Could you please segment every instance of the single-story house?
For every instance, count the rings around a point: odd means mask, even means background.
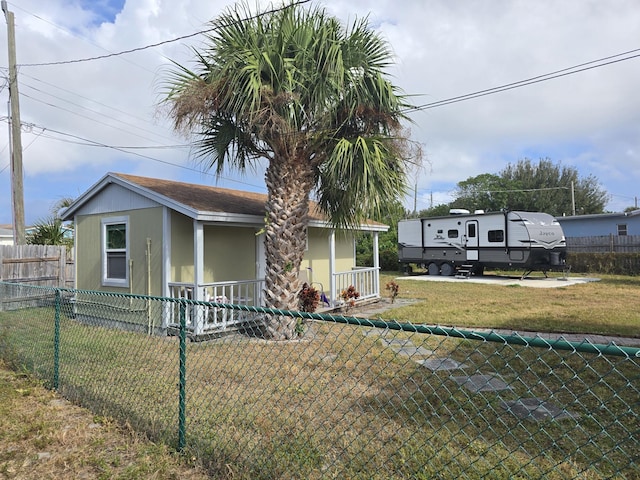
[[[14,245],[13,230],[12,225],[6,225],[2,224],[4,225],[0,225],[0,245]]]
[[[597,214],[555,217],[562,227],[565,237],[580,237],[603,236],[615,235],[619,236],[634,235],[640,235],[640,209],[628,212]]]
[[[64,220],[73,220],[75,227],[76,289],[125,293],[261,306],[265,267],[264,224],[266,195],[262,194],[118,173],[108,173],[73,202],[62,215]],[[323,292],[329,307],[334,307],[339,301],[339,292],[353,284],[364,299],[378,298],[380,294],[378,255],[378,233],[388,231],[388,226],[372,221],[361,225],[358,230],[335,231],[312,201],[308,229],[308,244],[301,267],[301,281],[306,281]],[[205,309],[192,314],[187,321],[194,336],[225,328],[243,321],[241,312]],[[355,261],[355,238],[360,231],[373,234],[374,264],[366,268],[357,268]],[[161,322],[154,321],[154,328],[166,329],[177,323],[175,309],[165,309]],[[82,303],[79,299],[76,306],[78,314],[82,314]]]

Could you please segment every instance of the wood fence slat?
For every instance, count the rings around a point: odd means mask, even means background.
[[[73,254],[67,255],[66,246],[38,245],[31,245],[9,246],[0,246],[0,281],[5,281],[19,283],[30,283],[43,286],[62,287],[73,287],[75,270]]]
[[[4,259],[2,263],[8,264],[17,263],[21,264],[24,263],[47,262],[58,262],[62,256],[58,256],[56,257],[44,257],[22,258],[12,258]]]
[[[572,253],[640,253],[640,235],[621,236],[615,235],[606,235],[604,236],[576,237],[566,237],[568,251]]]

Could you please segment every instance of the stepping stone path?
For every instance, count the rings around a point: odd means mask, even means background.
[[[448,358],[434,358],[430,359],[415,360],[416,362],[424,366],[432,371],[453,370],[457,370],[465,368],[467,366],[460,363],[455,360]]]
[[[512,388],[508,385],[497,375],[483,375],[479,374],[466,377],[453,377],[453,380],[457,382],[460,385],[475,393],[486,391],[492,391],[511,390]]]
[[[578,415],[565,411],[550,403],[546,402],[538,398],[526,398],[514,401],[506,402],[502,402],[501,406],[515,415],[521,418],[527,418],[531,417],[536,420],[544,420],[551,418],[555,420],[567,418],[577,418]]]
[[[412,341],[405,339],[387,339],[383,337],[389,330],[381,331],[377,329],[367,329],[364,335],[379,335],[383,345],[390,348],[400,355],[412,358],[417,363],[434,372],[462,370],[470,367],[449,357],[438,357],[435,351],[413,345]],[[538,398],[523,398],[513,401],[504,401],[500,404],[505,410],[522,419],[531,419],[536,421],[557,420],[568,418],[579,418],[576,414],[564,410],[553,404]],[[508,390],[514,390],[496,373],[491,374],[477,374],[469,376],[452,376],[451,378],[459,385],[474,393],[493,392]]]

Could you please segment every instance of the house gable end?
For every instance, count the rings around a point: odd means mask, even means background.
[[[114,183],[110,183],[92,197],[89,201],[85,203],[76,211],[76,215],[83,215],[102,214],[115,212],[157,207],[161,205],[155,201]]]

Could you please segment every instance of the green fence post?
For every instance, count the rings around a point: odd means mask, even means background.
[[[59,383],[59,366],[60,344],[60,322],[61,300],[61,294],[60,290],[56,289],[55,294],[55,312],[54,335],[54,361],[53,384],[53,389],[58,391]]]
[[[186,324],[185,305],[181,302],[179,315],[180,317],[179,344],[179,414],[179,427],[178,450],[182,451],[185,446],[186,398]]]

